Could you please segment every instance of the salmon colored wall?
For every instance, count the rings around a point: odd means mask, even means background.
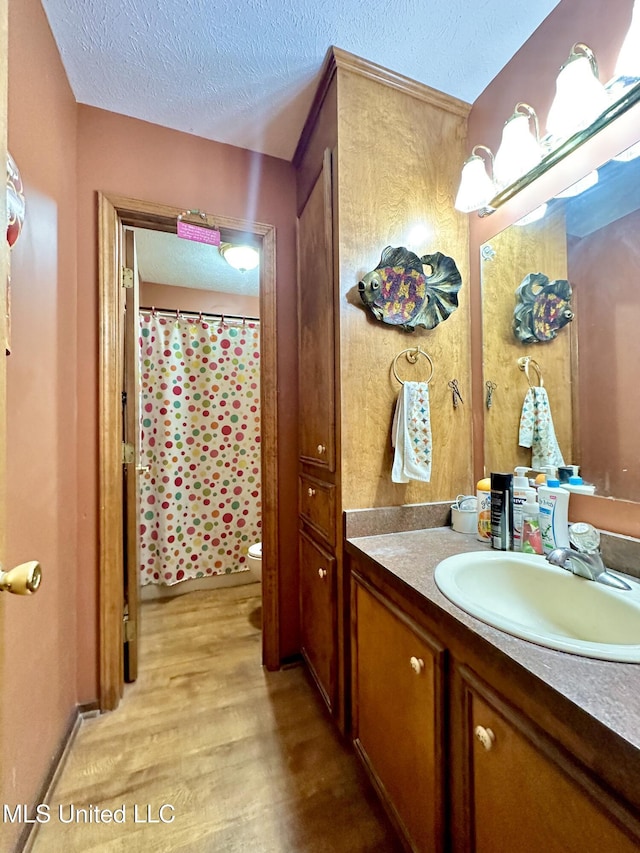
[[[34,803],[74,713],[76,698],[76,575],[79,562],[76,547],[76,354],[76,106],[39,0],[9,3],[9,148],[22,173],[27,201],[26,227],[12,251],[12,353],[7,360],[7,566],[38,558],[43,570],[42,587],[33,598],[6,596],[3,647],[5,666],[2,694],[4,726],[2,734],[3,772],[3,803]],[[21,826],[5,824],[1,850],[11,850]]]
[[[580,438],[582,477],[595,484],[598,492],[636,501],[640,495],[640,468],[638,464],[638,443],[636,430],[640,421],[640,396],[637,392],[637,339],[640,326],[640,302],[638,296],[638,276],[640,265],[637,236],[640,231],[640,210],[636,210],[588,235],[585,239],[575,239],[569,249],[569,280],[576,283],[577,322],[580,330],[578,397],[581,434]],[[606,278],[603,283],[603,259],[606,259]]]
[[[605,82],[613,75],[616,58],[631,19],[633,0],[620,0],[604,5],[601,0],[562,0],[475,102],[469,115],[467,156],[474,144],[488,145],[494,153],[499,146],[504,121],[510,116],[517,102],[523,101],[533,106],[539,117],[542,130],[555,92],[555,80],[560,66],[565,62],[574,43],[583,41],[595,52],[600,70],[600,79]],[[474,410],[474,443],[475,477],[482,477],[483,419],[480,266],[480,247],[484,242],[591,169],[607,160],[615,153],[638,138],[640,110],[634,109],[580,148],[570,159],[561,162],[489,217],[480,218],[475,214],[470,215],[470,252]],[[591,498],[575,502],[571,503],[582,519],[617,532],[640,535],[640,504],[601,498]]]
[[[295,455],[290,452],[297,439],[295,416],[297,409],[295,275],[295,187],[293,168],[289,163],[86,106],[78,106],[78,270],[80,285],[78,293],[79,396],[78,489],[81,508],[78,548],[83,558],[83,578],[78,590],[78,648],[83,650],[79,670],[79,694],[81,702],[95,699],[97,692],[98,629],[96,608],[97,588],[97,560],[98,488],[96,464],[97,446],[97,237],[97,191],[271,224],[276,226],[278,311],[278,410],[280,437],[279,475],[281,487],[280,549],[282,631],[281,650],[284,657],[298,650],[296,559],[294,535],[297,511],[297,469]]]
[[[231,293],[211,291],[200,288],[191,288],[147,282],[141,282],[140,289],[140,306],[145,307],[152,307],[188,311],[199,311],[216,314],[222,312],[226,314],[240,315],[250,317],[259,317],[259,297]]]

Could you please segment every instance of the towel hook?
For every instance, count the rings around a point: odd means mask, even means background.
[[[431,357],[424,351],[418,347],[406,349],[397,354],[392,363],[392,368],[395,379],[402,385],[404,385],[404,381],[399,378],[396,368],[398,359],[401,355],[406,354],[407,361],[409,361],[412,365],[416,363],[420,355],[424,356],[429,363],[431,370],[428,379],[424,380],[424,384],[428,384],[433,377],[434,371],[434,366]]]
[[[544,387],[544,381],[542,375],[541,369],[537,362],[529,356],[525,356],[518,358],[517,362],[519,369],[524,371],[530,388],[537,387],[532,384],[529,369],[530,365],[535,370],[538,376],[539,387]]]

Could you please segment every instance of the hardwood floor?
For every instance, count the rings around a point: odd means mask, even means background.
[[[145,602],[142,607],[139,680],[128,687],[118,711],[84,721],[61,775],[50,808],[50,822],[39,826],[32,853],[174,853],[359,853],[401,850],[355,756],[340,740],[301,665],[270,674],[261,667],[259,586],[253,585],[191,593],[168,600]],[[105,809],[113,810],[122,823],[107,823]],[[88,809],[87,820],[73,809]]]

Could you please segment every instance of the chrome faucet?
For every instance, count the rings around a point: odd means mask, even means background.
[[[579,576],[620,590],[632,590],[625,581],[608,571],[602,559],[599,549],[599,534],[591,525],[581,522],[570,525],[570,548],[557,548],[551,551],[546,557],[547,561]]]

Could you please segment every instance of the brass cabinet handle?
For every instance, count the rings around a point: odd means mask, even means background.
[[[311,498],[315,496],[316,492],[315,488],[309,487],[307,491],[308,496]]]
[[[410,659],[410,665],[413,670],[416,674],[420,674],[424,669],[425,664],[423,659],[413,656]]]
[[[39,587],[41,580],[42,574],[40,565],[38,561],[33,560],[19,565],[7,572],[0,570],[0,591],[7,591],[14,594],[23,595],[27,595],[35,593]]]
[[[479,725],[474,728],[474,734],[477,739],[488,752],[492,747],[495,740],[495,735],[491,729]]]
[[[318,571],[318,575],[322,581],[325,579],[327,575],[327,570],[323,568],[319,568]]]
[[[318,444],[317,449],[318,454],[322,455],[323,454],[324,454],[326,450],[326,446],[323,444]]]

